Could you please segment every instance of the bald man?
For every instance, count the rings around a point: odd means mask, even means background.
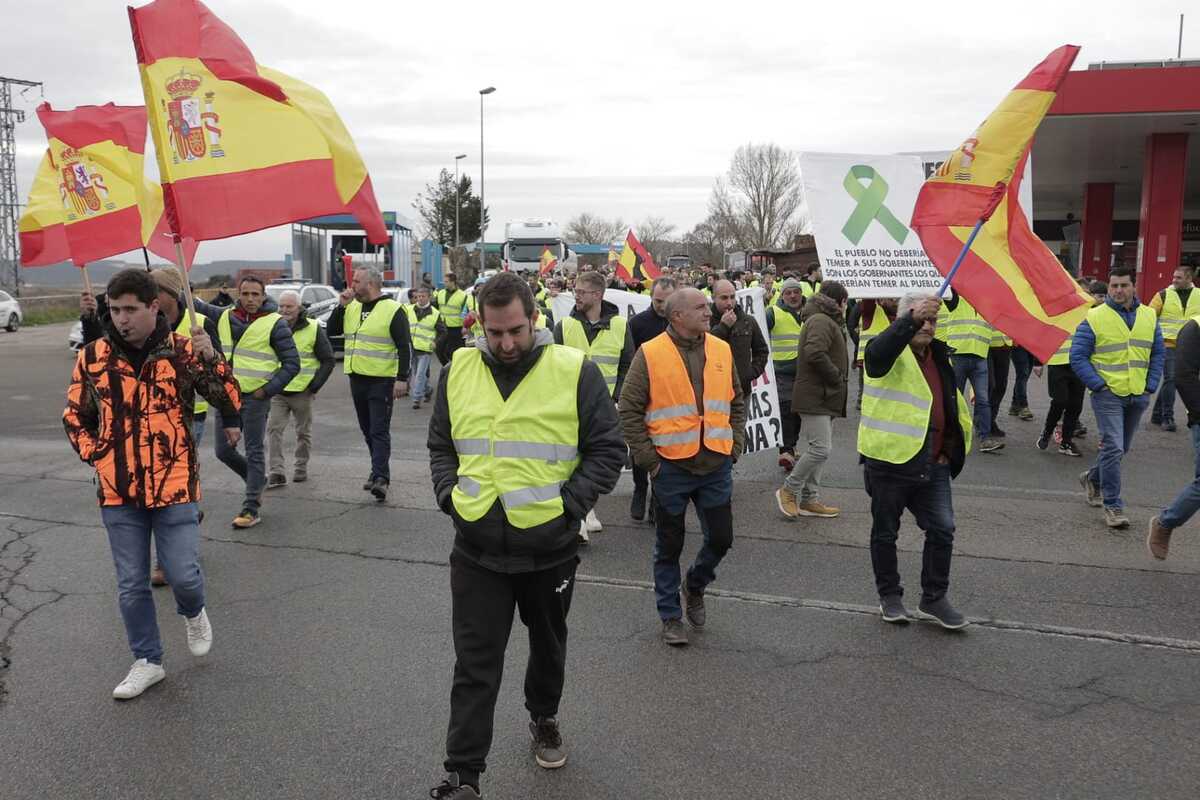
[[[718,280],[713,287],[713,312],[711,333],[729,344],[732,350],[735,365],[740,379],[743,396],[749,396],[752,382],[764,373],[770,354],[770,350],[762,330],[753,316],[744,312],[738,304],[734,284],[727,280]]]

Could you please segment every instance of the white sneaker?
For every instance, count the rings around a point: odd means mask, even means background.
[[[190,619],[185,618],[188,645],[191,653],[195,656],[205,656],[211,648],[213,638],[212,629],[208,617],[206,607],[195,617]]]
[[[588,527],[586,521],[581,521],[577,536],[578,541],[583,544],[588,544],[590,540],[588,533]]]
[[[594,510],[594,509],[588,512],[584,522],[588,533],[596,533],[602,531],[603,527]]]
[[[149,663],[145,658],[135,661],[124,680],[113,689],[113,699],[126,700],[139,696],[147,689],[165,678],[165,670],[161,665]]]

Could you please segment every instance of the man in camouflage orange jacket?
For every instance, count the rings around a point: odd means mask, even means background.
[[[120,608],[135,661],[126,678],[112,692],[116,699],[130,699],[164,678],[161,643],[150,585],[150,544],[152,532],[159,559],[174,592],[178,613],[185,617],[189,648],[194,655],[205,655],[211,646],[212,632],[204,602],[204,578],[198,562],[199,530],[196,502],[200,499],[195,443],[190,430],[194,395],[200,394],[219,412],[227,441],[236,442],[240,436],[239,397],[231,367],[218,355],[202,327],[193,328],[191,339],[173,333],[158,308],[158,285],[149,273],[130,268],[114,275],[107,288],[110,316],[104,337],[85,346],[78,355],[63,417],[68,440],[83,460],[95,467],[102,518],[108,533],[117,577]]]

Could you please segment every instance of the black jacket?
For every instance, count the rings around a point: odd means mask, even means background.
[[[579,466],[561,489],[565,515],[528,530],[517,530],[509,524],[499,501],[480,519],[472,523],[461,519],[452,508],[451,492],[458,480],[458,457],[453,442],[446,384],[453,365],[441,371],[428,434],[433,487],[439,507],[452,518],[456,530],[454,550],[481,567],[500,573],[518,573],[544,570],[575,558],[578,547],[577,536],[579,523],[602,494],[610,492],[618,480],[626,453],[614,404],[610,398],[604,378],[595,364],[584,362],[577,390]],[[534,348],[526,358],[514,366],[506,366],[490,355],[484,337],[475,340],[503,398],[507,399],[535,364],[553,338],[547,330],[536,331]]]
[[[1200,425],[1200,327],[1193,319],[1183,325],[1177,337],[1175,351],[1175,374],[1176,388],[1188,411],[1188,426]]]
[[[667,318],[661,316],[655,312],[653,308],[648,308],[629,318],[628,327],[635,350],[640,349],[642,345],[666,331],[669,324]]]
[[[752,383],[765,371],[771,353],[761,328],[754,317],[745,313],[736,303],[733,307],[736,319],[732,327],[724,324],[714,309],[710,325],[712,334],[730,345],[744,396],[749,396]]]
[[[581,322],[588,342],[592,343],[601,330],[608,330],[611,326],[611,320],[620,313],[616,305],[608,301],[602,301],[600,318],[594,325],[583,315],[573,308],[569,316]],[[635,350],[631,333],[627,324],[625,337],[619,359],[616,384],[613,395],[614,399],[618,399]],[[554,344],[563,344],[563,337],[562,320],[554,325],[553,332]]]
[[[951,350],[945,343],[935,339],[929,344],[941,378],[946,427],[944,434],[944,444],[949,450],[952,477],[956,477],[964,466],[966,453],[964,436],[958,416],[956,380],[949,358]],[[864,366],[867,376],[880,379],[887,373],[921,327],[913,318],[910,311],[898,317],[887,329],[871,340],[864,352]],[[931,459],[932,438],[928,430],[920,452],[906,463],[900,465],[863,457],[859,458],[869,469],[888,473],[896,477],[920,480],[928,477]]]

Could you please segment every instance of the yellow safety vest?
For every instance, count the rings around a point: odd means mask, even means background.
[[[475,295],[469,295],[467,299],[467,309],[472,312],[474,316],[474,320],[470,329],[473,336],[477,338],[484,335],[482,324],[478,309]]]
[[[189,323],[189,317],[185,309],[181,309],[182,316],[174,331],[176,335],[179,335],[190,340],[191,335]],[[193,404],[193,416],[206,412],[209,408],[209,404],[199,393],[195,393]],[[201,322],[201,318],[197,317],[197,323]]]
[[[1056,365],[1065,365],[1069,364],[1069,360],[1070,351],[1073,341],[1073,334],[1067,336],[1063,342],[1047,362],[1047,366]]]
[[[590,344],[582,324],[578,319],[568,316],[563,321],[563,344],[580,351],[598,366],[606,382],[610,396],[614,394],[618,376],[620,358],[625,341],[627,322],[623,317],[615,316],[610,319],[609,328],[600,330]]]
[[[577,388],[584,357],[578,350],[548,344],[534,365],[507,399],[503,399],[478,348],[463,348],[454,352],[446,385],[452,438],[459,459],[457,484],[452,491],[452,503],[459,517],[471,523],[483,517],[499,499],[509,523],[517,529],[528,529],[551,521],[565,514],[560,489],[579,465]]]
[[[362,302],[354,300],[347,304],[344,316],[345,345],[344,350],[344,373],[377,377],[396,377],[398,364],[398,352],[391,336],[390,327],[392,320],[401,307],[397,302],[382,296],[376,303],[366,320],[362,320]]]
[[[1095,335],[1095,347],[1090,361],[1111,392],[1118,396],[1133,396],[1145,393],[1150,358],[1158,316],[1146,304],[1138,307],[1133,328],[1129,329],[1121,315],[1106,303],[1090,310],[1086,318]]]
[[[1012,347],[1014,343],[1013,340],[998,329],[992,326],[992,332],[990,348]]]
[[[816,294],[820,290],[821,282],[817,282],[815,286],[811,284],[806,280],[800,281],[802,294],[805,298],[809,298]]]
[[[311,320],[302,328],[292,330],[293,339],[299,354],[300,364],[300,371],[283,390],[289,392],[301,392],[308,388],[320,366],[320,362],[315,355],[315,347],[318,331],[318,325]]]
[[[770,341],[772,360],[776,362],[791,362],[796,360],[799,354],[799,343],[803,325],[791,311],[777,306],[772,306],[774,323],[770,330]]]
[[[277,313],[270,313],[256,319],[247,327],[236,344],[232,341],[231,309],[227,309],[221,316],[218,325],[219,339],[226,354],[233,354],[229,359],[240,390],[244,393],[251,393],[267,384],[280,367],[280,362],[270,343],[270,336],[275,324],[282,317]]]
[[[969,302],[959,296],[957,305],[953,311],[949,311],[944,325],[945,337],[944,341],[959,355],[974,355],[986,358],[992,344],[993,328],[987,321],[982,318]],[[939,328],[943,327],[939,322]]]
[[[887,374],[880,378],[873,378],[864,371],[864,395],[858,437],[858,451],[866,457],[895,464],[907,463],[921,451],[927,435],[933,399],[932,392],[914,353],[906,347]],[[955,391],[959,422],[963,432],[966,451],[970,452],[972,433],[971,412],[961,392]]]
[[[1200,315],[1200,289],[1193,288],[1189,295],[1186,310],[1184,307],[1179,292],[1173,287],[1168,287],[1165,291],[1159,323],[1161,328],[1164,341],[1174,343],[1184,323],[1189,319]]]
[[[467,305],[468,295],[461,289],[457,289],[451,294],[445,288],[437,291],[435,296],[438,301],[438,307],[444,321],[448,328],[456,327],[461,328]]]
[[[431,307],[431,312],[422,318],[418,318],[415,305],[405,305],[404,309],[408,318],[413,349],[419,352],[428,353],[433,351],[436,332],[436,325],[440,315],[438,309]]]
[[[950,312],[944,300],[943,300],[940,306],[935,326],[934,338],[944,343],[947,342],[948,334],[947,323],[948,325]]]
[[[862,362],[865,358],[865,350],[870,341],[888,328],[891,323],[884,309],[877,304],[875,307],[871,323],[866,329],[862,330],[859,337],[858,354],[857,361]]]

